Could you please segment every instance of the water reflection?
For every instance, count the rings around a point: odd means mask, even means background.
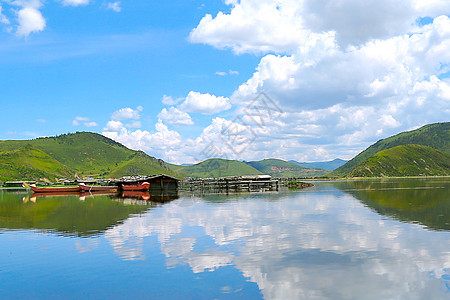
[[[450,230],[450,178],[436,178],[431,180],[421,179],[393,179],[340,182],[335,184],[337,188],[344,190],[380,214],[386,215],[406,222],[422,224],[433,230]]]
[[[130,194],[118,195],[114,193],[54,193],[36,194],[1,192],[0,197],[0,229],[35,229],[54,232],[64,235],[86,237],[98,235],[133,215],[142,214],[150,208],[177,198],[175,195],[158,194],[154,195],[146,194]]]
[[[389,298],[404,299],[445,299],[450,291],[450,245],[448,232],[427,231],[416,225],[406,224],[375,214],[349,192],[352,187],[348,186],[345,192],[329,184],[316,188],[314,192],[306,192],[283,195],[251,195],[226,202],[219,196],[210,196],[206,199],[184,198],[170,203],[158,210],[150,211],[144,215],[130,218],[123,223],[107,230],[105,236],[122,259],[144,259],[146,251],[144,240],[152,236],[157,237],[161,252],[165,255],[168,268],[187,266],[195,273],[216,271],[226,266],[233,266],[251,281],[257,283],[266,299],[316,299],[329,298],[352,299],[384,299]],[[184,205],[187,200],[191,205]]]
[[[427,215],[440,214],[448,221],[448,180],[421,183],[386,181],[317,183],[315,188],[294,193],[193,196],[189,195],[158,205],[149,204],[154,199],[142,200],[149,195],[128,195],[118,198],[105,195],[86,195],[82,202],[77,196],[37,198],[35,202],[22,202],[23,195],[4,195],[0,199],[0,227],[25,229],[54,228],[69,235],[89,236],[94,229],[98,234],[92,239],[80,238],[71,239],[70,244],[78,254],[101,270],[102,276],[96,278],[95,292],[103,277],[112,295],[117,291],[138,292],[140,297],[167,298],[168,282],[170,291],[178,291],[178,297],[207,298],[234,298],[299,299],[447,299],[450,292],[450,233],[444,222],[432,220]],[[252,286],[243,284],[242,277],[260,290],[255,291]],[[68,272],[75,282],[82,279]],[[123,276],[131,276],[130,280],[123,280]],[[19,260],[18,266],[28,265]]]

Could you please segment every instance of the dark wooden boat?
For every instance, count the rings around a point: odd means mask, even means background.
[[[148,191],[150,186],[150,183],[146,182],[141,183],[143,184],[137,185],[128,185],[122,184],[121,187],[124,191]]]
[[[118,188],[119,187],[113,186],[90,186],[83,183],[80,183],[79,186],[82,192],[117,192]]]
[[[79,186],[75,187],[36,187],[36,185],[32,184],[33,185],[26,186],[24,187],[29,187],[36,193],[53,193],[53,194],[57,193],[76,192],[80,192],[81,190],[81,188]]]

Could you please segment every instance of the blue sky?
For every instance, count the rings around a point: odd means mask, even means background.
[[[427,123],[448,121],[450,114],[449,48],[450,44],[450,6],[446,0],[405,0],[393,5],[389,0],[303,1],[281,0],[169,1],[18,0],[0,0],[0,98],[2,109],[0,139],[26,139],[78,131],[91,131],[104,134],[134,149],[141,149],[154,156],[176,163],[196,162],[213,156],[250,160],[272,157],[308,161],[350,158],[377,140],[402,131],[416,128]],[[279,110],[273,113],[257,111],[251,104],[262,91]]]

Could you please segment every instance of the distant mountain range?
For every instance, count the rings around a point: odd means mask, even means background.
[[[322,169],[318,168],[311,168],[303,167],[297,164],[290,162],[278,159],[263,159],[265,160],[247,162],[248,165],[252,167],[265,174],[271,175],[273,177],[319,177],[327,173],[327,170]]]
[[[200,178],[206,178],[221,177],[232,176],[255,175],[262,175],[263,173],[256,169],[250,166],[243,162],[232,160],[219,159],[209,159],[197,164],[184,166],[182,165],[167,164],[169,169],[185,177]]]
[[[319,162],[298,162],[294,160],[290,160],[289,162],[293,163],[306,168],[314,168],[323,169],[331,171],[334,170],[348,162],[347,160],[337,159],[335,159],[331,161]]]

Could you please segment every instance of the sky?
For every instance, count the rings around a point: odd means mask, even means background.
[[[243,160],[257,160],[268,158],[303,161],[324,161],[336,158],[349,159],[378,140],[431,123],[450,121],[450,0],[444,0],[209,0],[163,1],[141,0],[126,1],[90,0],[0,0],[0,140],[28,139],[84,131],[97,132],[138,150],[172,163],[194,163],[213,157]]]

